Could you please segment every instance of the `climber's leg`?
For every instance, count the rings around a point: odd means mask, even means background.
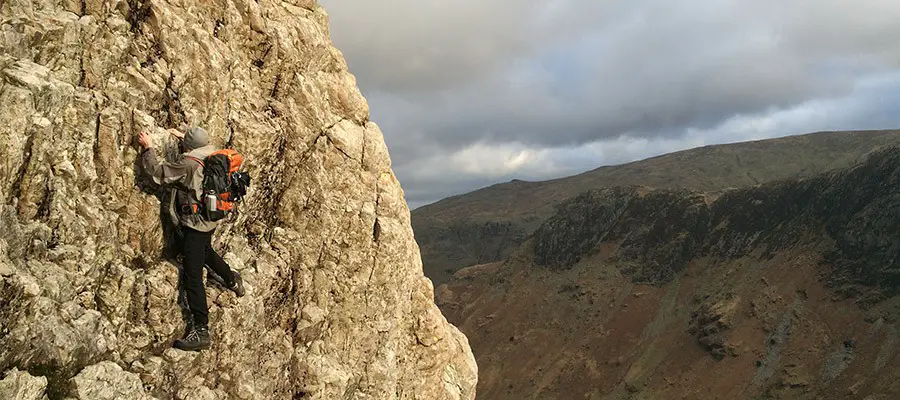
[[[245,293],[242,278],[239,273],[233,271],[227,263],[212,247],[210,242],[205,251],[206,257],[205,262],[213,271],[223,279],[227,288],[235,293],[239,297],[243,297]]]
[[[205,263],[218,275],[223,279],[226,286],[230,286],[234,284],[234,279],[232,271],[230,267],[212,247],[210,242],[205,249]]]
[[[193,326],[185,337],[175,342],[174,347],[185,350],[201,350],[210,347],[210,337],[208,329],[208,307],[203,279],[203,269],[206,256],[205,251],[211,240],[211,234],[197,231],[185,227],[182,246],[183,256],[183,271],[184,275],[183,282],[188,304],[193,317]]]
[[[208,308],[203,279],[203,267],[206,256],[206,249],[210,242],[210,235],[188,228],[183,228],[184,234],[182,250],[183,254],[184,284],[184,288],[186,293],[188,304],[194,319],[195,326],[208,326]]]

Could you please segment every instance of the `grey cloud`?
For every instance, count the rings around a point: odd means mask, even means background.
[[[714,130],[718,142],[730,141],[729,132],[714,129],[735,116],[767,114],[817,100],[847,98],[861,81],[899,69],[900,1],[799,0],[788,2],[772,0],[698,0],[679,2],[664,0],[603,1],[591,0],[431,0],[322,0],[332,19],[332,34],[372,106],[374,120],[381,124],[401,179],[410,193],[436,193],[440,190],[415,179],[413,170],[442,167],[427,162],[479,143],[518,143],[536,149],[573,147],[626,135],[653,140],[677,140],[691,130]],[[880,120],[899,122],[887,113],[881,113]],[[863,125],[864,115],[846,117]]]
[[[359,0],[323,0],[323,4],[331,17],[333,38],[347,55],[351,68],[366,89],[405,92],[417,92],[451,89],[456,85],[471,83],[473,78],[499,71],[513,60],[541,51],[550,43],[579,34],[579,26],[600,21],[600,17],[586,18],[590,15],[603,16],[606,11],[623,0],[585,2],[566,0],[481,0],[387,0],[383,1]],[[570,12],[575,4],[583,11],[574,15]]]

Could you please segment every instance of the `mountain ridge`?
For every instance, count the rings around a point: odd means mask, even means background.
[[[421,249],[426,273],[437,284],[444,282],[458,269],[470,265],[499,261],[507,256],[553,214],[557,204],[586,190],[614,186],[643,185],[656,188],[674,188],[683,187],[703,191],[717,191],[733,187],[751,186],[774,180],[810,176],[819,172],[848,167],[859,162],[870,152],[884,146],[900,143],[900,131],[892,130],[868,131],[820,132],[781,138],[699,147],[614,166],[606,166],[569,177],[537,182],[518,181],[497,184],[412,210],[413,227]]]

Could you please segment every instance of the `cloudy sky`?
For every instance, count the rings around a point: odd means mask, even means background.
[[[824,130],[900,128],[900,0],[320,0],[330,15],[332,39],[343,52],[371,107],[373,120],[381,126],[411,208],[509,179],[543,180],[702,145],[742,141]]]

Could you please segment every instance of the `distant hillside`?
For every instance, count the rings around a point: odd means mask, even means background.
[[[900,200],[900,148],[876,153],[855,167],[797,180],[786,180],[712,195],[684,189],[647,190],[641,187],[617,187],[585,192],[565,203],[507,261],[469,267],[458,271],[452,281],[437,288],[436,300],[447,318],[468,336],[479,366],[478,398],[490,399],[588,399],[592,400],[651,399],[834,399],[877,400],[900,399]]]
[[[642,185],[657,188],[684,188],[707,192],[731,188],[746,187],[777,180],[806,177],[822,172],[851,166],[863,160],[869,152],[887,145],[900,144],[900,131],[861,131],[857,132],[827,132],[735,144],[709,146],[665,155],[623,165],[604,167],[571,177],[541,182],[511,181],[447,199],[412,211],[412,220],[417,240],[421,248],[425,272],[437,285],[447,281],[454,271],[467,266],[503,260],[555,212],[555,206],[587,190],[618,186]]]

